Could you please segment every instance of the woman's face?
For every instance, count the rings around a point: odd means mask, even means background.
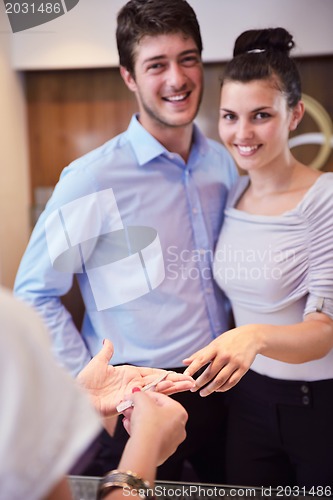
[[[223,85],[221,91],[219,133],[222,141],[233,156],[237,164],[246,171],[250,171],[265,167],[271,167],[279,164],[288,157],[289,153],[288,139],[290,130],[296,129],[299,119],[297,111],[298,105],[292,111],[288,108],[286,98],[282,92],[278,89],[274,79],[268,80],[255,80],[245,83],[234,81],[226,81]]]

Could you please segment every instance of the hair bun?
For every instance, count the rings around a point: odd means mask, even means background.
[[[256,30],[248,30],[242,33],[236,40],[233,53],[234,57],[244,53],[258,53],[268,51],[284,52],[287,56],[295,44],[292,36],[286,29],[279,27],[277,28],[271,28]]]

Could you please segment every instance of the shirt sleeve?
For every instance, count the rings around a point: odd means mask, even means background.
[[[0,290],[0,396],[3,404],[0,416],[0,482],[1,486],[0,498],[15,500],[36,500],[43,497],[64,477],[100,431],[101,427],[99,418],[91,406],[86,395],[75,383],[68,373],[55,363],[51,353],[47,334],[41,321],[33,310],[16,300],[7,293]]]
[[[323,174],[318,186],[312,197],[307,197],[304,206],[304,215],[308,222],[308,250],[309,258],[308,281],[308,287],[309,293],[304,311],[304,315],[315,312],[321,312],[326,314],[333,319],[333,194],[333,174]]]
[[[66,250],[68,246],[68,231],[62,231],[62,207],[68,207],[72,218],[77,220],[71,224],[75,227],[77,240],[85,238],[78,233],[85,230],[83,224],[77,224],[82,214],[76,215],[71,205],[76,201],[88,196],[96,190],[93,180],[89,174],[88,168],[81,168],[75,163],[65,169],[44,211],[38,220],[32,234],[28,245],[20,264],[16,278],[14,288],[15,295],[32,306],[43,319],[49,330],[52,340],[52,349],[59,362],[65,366],[75,376],[90,360],[91,356],[83,340],[74,323],[71,315],[60,299],[71,289],[74,274],[78,271],[78,258]],[[57,255],[65,255],[64,261],[59,263],[59,259],[51,259]]]

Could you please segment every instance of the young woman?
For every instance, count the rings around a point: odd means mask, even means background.
[[[326,487],[331,490],[333,485],[333,470],[331,459],[333,439],[333,173],[314,171],[294,158],[288,146],[289,133],[297,127],[304,113],[299,73],[288,52],[295,46],[292,36],[283,28],[244,31],[236,40],[233,59],[227,65],[222,85],[219,130],[222,140],[238,164],[246,173],[230,193],[223,228],[216,250],[214,265],[215,279],[231,300],[237,327],[224,333],[208,345],[185,360],[188,374],[192,374],[209,362],[208,367],[196,382],[202,396],[230,389],[230,411],[227,456],[227,483],[260,486],[295,486],[299,488]]]

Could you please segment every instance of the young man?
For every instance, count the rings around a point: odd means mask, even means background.
[[[221,145],[204,137],[193,122],[199,107],[203,91],[202,44],[199,26],[194,11],[185,0],[130,0],[118,14],[117,40],[122,78],[136,96],[140,113],[132,118],[127,131],[71,164],[64,171],[51,199],[36,226],[18,272],[15,289],[18,296],[31,303],[45,320],[51,332],[54,351],[59,359],[75,376],[99,350],[103,338],[110,338],[115,346],[114,362],[184,371],[182,360],[194,351],[203,347],[228,327],[228,315],[223,296],[213,282],[211,271],[212,255],[221,226],[226,195],[237,176],[233,161]],[[159,478],[174,480],[180,479],[184,460],[191,461],[200,482],[223,482],[223,440],[224,398],[220,393],[204,400],[191,392],[176,397],[189,412],[188,436],[177,452],[159,471]],[[99,474],[110,468],[112,452],[117,463],[127,437],[119,421],[112,440],[106,433],[99,461],[86,473]],[[72,287],[73,273],[77,275],[86,310],[82,331],[78,332],[69,313],[62,305],[60,298]]]

